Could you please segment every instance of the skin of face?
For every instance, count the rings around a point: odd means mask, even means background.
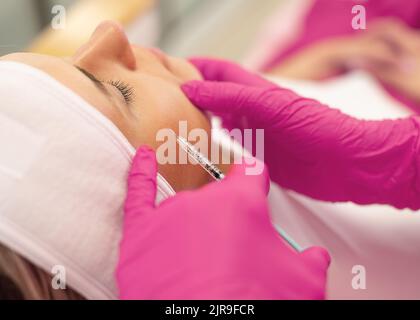
[[[206,116],[191,104],[180,88],[182,84],[190,80],[201,80],[201,75],[192,65],[185,60],[169,57],[157,50],[138,47],[130,44],[121,26],[114,22],[107,21],[99,25],[88,42],[79,49],[73,57],[62,59],[49,56],[26,53],[17,53],[5,56],[0,59],[23,63],[42,70],[69,88],[110,119],[121,131],[135,148],[145,144],[157,149],[162,142],[156,142],[156,133],[161,129],[166,128],[171,129],[178,134],[179,121],[187,121],[189,131],[199,127],[210,133],[210,122]],[[159,166],[159,171],[177,191],[196,188],[209,182],[210,178],[200,166],[189,164],[168,164]],[[109,83],[118,81],[128,84],[133,90],[132,100],[128,106],[119,89]],[[104,84],[102,89],[75,67],[82,68]]]

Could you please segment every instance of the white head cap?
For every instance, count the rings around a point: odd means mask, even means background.
[[[65,267],[67,284],[87,298],[104,299],[117,297],[114,274],[122,228],[123,204],[126,192],[126,178],[135,150],[117,128],[104,116],[76,94],[43,72],[28,66],[12,62],[0,62],[0,242],[25,257],[31,262],[49,272],[57,265]],[[165,180],[158,176],[158,202],[174,194],[173,190]]]

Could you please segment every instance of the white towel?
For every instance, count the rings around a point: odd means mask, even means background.
[[[0,62],[0,242],[23,256],[49,273],[55,265],[65,266],[67,284],[85,297],[93,299],[117,298],[114,274],[122,228],[122,211],[126,190],[126,178],[135,150],[117,128],[97,110],[69,89],[48,75],[34,68],[14,62]],[[173,188],[159,175],[158,180],[158,202],[174,194]]]

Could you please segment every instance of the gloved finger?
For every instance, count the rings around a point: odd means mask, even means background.
[[[128,178],[128,184],[127,197],[125,203],[125,219],[129,219],[133,217],[146,212],[150,209],[155,207],[155,202],[157,190],[157,175],[158,169],[155,151],[145,145],[136,152]]]
[[[312,265],[317,265],[320,269],[324,269],[327,270],[331,262],[331,258],[329,254],[324,248],[318,247],[310,247],[302,252],[301,255],[306,261]]]
[[[201,109],[212,112],[222,114],[232,114],[236,116],[256,116],[252,119],[256,121],[258,117],[265,114],[263,112],[264,106],[260,103],[264,94],[268,90],[259,88],[245,86],[233,83],[225,82],[193,81],[183,84],[182,89],[191,102]]]
[[[257,189],[262,191],[264,195],[268,195],[270,188],[270,179],[267,166],[262,162],[255,158],[248,159],[243,157],[241,164],[235,164],[232,168],[225,180],[228,183],[233,183],[242,186],[252,192]]]
[[[239,84],[257,87],[261,87],[266,88],[275,87],[276,85],[260,76],[251,72],[232,62],[224,60],[219,59],[201,58],[192,58],[188,60],[201,72],[201,73],[205,80],[209,81],[226,82],[233,82]]]

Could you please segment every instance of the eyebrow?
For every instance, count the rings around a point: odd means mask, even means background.
[[[78,66],[73,66],[82,73],[88,78],[100,89],[104,91],[106,91],[104,84],[100,81],[92,74],[84,69]]]
[[[109,92],[106,89],[102,81],[98,80],[94,75],[82,68],[78,66],[73,66],[78,70],[85,76],[93,82],[97,88],[98,88],[104,93],[108,96],[109,96]]]

